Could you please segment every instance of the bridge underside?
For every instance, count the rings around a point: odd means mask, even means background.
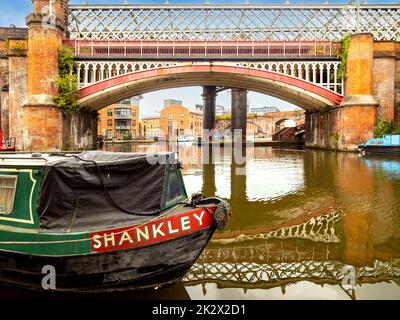
[[[308,111],[317,111],[337,106],[341,101],[342,97],[338,94],[309,82],[272,72],[224,66],[215,66],[211,64],[199,66],[172,67],[138,72],[124,75],[100,82],[81,89],[81,98],[79,102],[80,106],[96,110],[129,97],[159,90],[181,87],[211,85],[238,88],[254,91],[276,97],[294,104]]]

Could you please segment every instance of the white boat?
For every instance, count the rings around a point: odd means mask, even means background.
[[[192,142],[196,141],[196,137],[194,136],[187,136],[181,135],[177,137],[179,143],[180,142]]]

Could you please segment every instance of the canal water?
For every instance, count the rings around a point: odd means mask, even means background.
[[[206,196],[216,196],[226,199],[232,207],[232,217],[226,229],[215,233],[210,242],[197,261],[181,282],[176,285],[154,291],[100,296],[96,295],[87,298],[112,300],[161,299],[257,299],[400,299],[400,158],[384,156],[371,156],[361,157],[357,154],[297,149],[280,149],[269,147],[249,147],[239,152],[247,158],[233,157],[235,152],[229,149],[212,150],[189,144],[167,146],[161,145],[115,144],[103,146],[103,150],[125,152],[176,150],[183,165],[183,173],[188,195],[200,191]],[[0,299],[42,299],[42,295],[9,288],[0,288]],[[44,295],[46,299],[76,299],[77,295],[69,296],[56,294]],[[82,299],[88,296],[78,296]]]
[[[303,149],[278,149],[271,147],[252,147],[241,151],[247,157],[232,161],[234,151],[223,149],[211,151],[192,144],[181,144],[175,147],[183,164],[183,174],[188,194],[201,191],[205,196],[217,196],[228,200],[232,208],[232,217],[226,229],[216,233],[196,263],[179,285],[151,294],[151,298],[204,299],[400,299],[400,158],[382,156],[376,157],[372,156],[362,157],[357,154]],[[130,145],[104,145],[103,150],[114,151],[148,151],[165,150],[166,146]]]

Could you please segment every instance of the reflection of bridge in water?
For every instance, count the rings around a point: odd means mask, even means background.
[[[187,286],[190,286],[212,282],[217,284],[218,288],[266,289],[281,286],[284,293],[284,285],[292,284],[301,281],[310,281],[317,284],[336,284],[341,286],[344,291],[349,292],[342,284],[344,277],[351,281],[348,275],[350,270],[355,270],[355,275],[354,284],[358,285],[362,284],[392,281],[400,286],[400,259],[396,259],[388,261],[375,260],[372,266],[354,267],[350,266],[338,261],[332,260],[317,261],[313,260],[304,260],[293,262],[261,263],[255,262],[207,262],[210,253],[207,249],[198,261],[186,275],[182,282]],[[247,250],[232,248],[222,254],[232,257],[236,257],[240,254],[243,255],[246,251],[250,254],[258,254],[257,250],[253,248],[247,248]],[[354,298],[354,290],[350,294]]]
[[[301,224],[276,229],[269,232],[255,235],[247,235],[243,234],[233,239],[220,239],[212,240],[210,245],[202,254],[183,280],[185,286],[191,286],[199,284],[214,283],[221,288],[266,289],[281,286],[284,294],[286,285],[302,281],[310,281],[317,284],[326,284],[339,285],[351,298],[355,298],[354,287],[350,289],[342,285],[348,283],[356,285],[370,283],[394,281],[400,287],[400,258],[392,258],[387,261],[375,259],[370,264],[358,267],[349,265],[343,262],[342,246],[349,245],[340,241],[338,234],[340,221],[339,214],[333,213],[311,219]]]
[[[373,192],[380,184],[370,173],[370,169],[363,160],[354,155],[327,154],[322,152],[303,152],[296,156],[301,159],[302,183],[297,189],[272,199],[254,201],[249,198],[248,185],[249,175],[235,175],[237,168],[247,170],[255,163],[249,161],[241,165],[229,163],[226,171],[230,172],[230,201],[233,211],[232,222],[224,232],[216,233],[208,246],[184,279],[184,285],[189,286],[210,283],[216,283],[218,288],[264,289],[282,286],[283,293],[285,285],[308,281],[318,284],[339,285],[351,298],[355,298],[355,290],[349,291],[342,284],[343,279],[350,281],[349,272],[354,272],[354,280],[356,285],[381,282],[392,282],[400,286],[400,259],[396,218],[396,214],[383,208],[375,209],[375,202],[391,203],[391,207],[399,206],[395,192],[391,190],[391,185],[387,183],[384,197]],[[219,194],[215,177],[221,172],[221,164],[202,164],[203,181],[202,190],[207,195]],[[360,194],[355,197],[351,190],[359,190]],[[279,156],[280,151],[276,150],[271,157]],[[323,180],[319,175],[324,172]],[[385,213],[385,222],[381,219]]]

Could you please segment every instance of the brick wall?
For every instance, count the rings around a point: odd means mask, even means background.
[[[0,40],[13,39],[26,39],[28,36],[28,29],[26,28],[16,28],[0,27]]]

